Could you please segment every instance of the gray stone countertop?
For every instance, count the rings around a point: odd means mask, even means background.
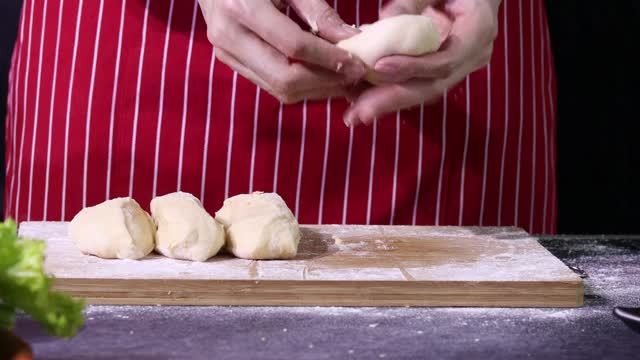
[[[32,344],[37,359],[345,359],[496,358],[569,359],[588,358],[609,359],[640,358],[640,336],[612,315],[614,305],[640,307],[640,237],[572,236],[541,238],[541,243],[567,264],[585,273],[585,307],[575,309],[503,308],[353,308],[321,307],[231,307],[89,306],[86,313],[87,324],[74,339],[58,339],[46,336],[34,322],[24,317],[19,318],[15,331]]]

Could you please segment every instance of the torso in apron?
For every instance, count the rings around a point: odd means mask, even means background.
[[[80,209],[114,197],[132,196],[146,209],[154,196],[179,190],[195,194],[212,214],[228,196],[255,191],[279,192],[302,223],[478,225],[517,225],[533,232],[554,232],[556,219],[555,152],[555,78],[543,2],[504,0],[499,16],[500,29],[491,64],[452,88],[438,104],[400,111],[378,119],[373,126],[350,129],[343,125],[342,114],[348,105],[342,98],[285,106],[214,58],[214,49],[206,40],[206,28],[196,1],[154,0],[87,1],[77,0],[25,0],[12,66],[7,127],[7,159],[6,214],[19,220],[70,220]],[[334,4],[347,23],[367,23],[377,20],[378,4],[370,1],[338,0]]]

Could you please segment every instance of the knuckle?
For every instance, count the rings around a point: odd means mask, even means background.
[[[289,92],[283,92],[278,89],[272,86],[271,90],[271,94],[280,102],[286,105],[289,105],[297,103],[299,101],[297,95],[293,93]]]
[[[287,75],[277,78],[272,81],[272,87],[277,96],[282,102],[289,103],[295,90],[296,86],[296,82],[295,78],[291,73],[287,73]]]
[[[443,78],[447,78],[451,76],[452,76],[455,71],[456,67],[455,63],[451,62],[452,61],[447,61],[438,66],[435,70],[435,73],[436,77]]]
[[[289,95],[291,92],[291,86],[289,82],[287,80],[283,79],[278,79],[274,81],[273,80],[272,85],[273,90],[277,95],[278,97],[285,96]]]
[[[207,31],[207,38],[210,43],[215,45],[221,42],[221,38],[223,34],[220,30],[219,26],[215,24],[212,24],[208,26]]]
[[[292,40],[287,43],[284,50],[286,56],[290,58],[299,59],[303,58],[306,53],[308,49],[308,45],[305,39],[299,36],[295,36]]]
[[[239,7],[240,7],[240,3],[243,1],[225,0],[220,0],[220,7],[222,11],[229,13],[233,13],[237,12]]]
[[[206,33],[208,41],[213,44],[217,45],[225,40],[228,36],[228,32],[224,31],[227,24],[227,21],[217,13],[210,13],[211,17],[207,19],[206,23],[207,23]]]
[[[254,7],[251,6],[256,4],[256,1],[236,0],[222,0],[221,8],[224,13],[228,16],[235,18],[239,18],[244,19],[252,16],[253,11]]]
[[[228,56],[225,51],[218,47],[215,50],[215,56],[217,60],[226,64],[228,59]]]
[[[293,95],[280,95],[282,96],[278,96],[279,101],[286,105],[290,105],[295,104],[300,101]]]
[[[211,29],[207,29],[207,38],[209,42],[209,43],[213,44],[217,43],[217,34]]]

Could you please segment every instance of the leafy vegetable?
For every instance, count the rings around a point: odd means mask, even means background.
[[[15,321],[15,312],[19,309],[29,314],[36,320],[41,323],[50,334],[62,337],[68,337],[73,336],[84,322],[83,310],[85,302],[51,290],[53,279],[45,275],[43,267],[45,243],[38,240],[24,239],[17,237],[16,224],[11,220],[0,223],[0,327],[8,329],[12,327]]]

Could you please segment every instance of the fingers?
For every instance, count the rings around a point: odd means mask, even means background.
[[[284,102],[290,102],[293,95],[309,90],[343,86],[348,84],[346,77],[332,71],[326,70],[316,66],[299,63],[289,63],[287,57],[245,28],[236,23],[231,22],[225,25],[226,31],[220,34],[213,33],[213,41],[218,45],[217,50],[221,50],[219,58],[244,76],[260,85]]]
[[[325,88],[315,88],[303,90],[287,96],[278,96],[273,90],[267,82],[266,82],[234,56],[228,52],[220,48],[216,48],[216,58],[226,64],[241,75],[249,80],[264,90],[275,96],[282,102],[286,104],[292,104],[307,100],[311,101],[316,100],[323,100],[332,97],[343,97],[347,95],[349,91],[347,88],[335,85]]]
[[[270,83],[276,92],[284,94],[296,93],[300,91],[315,88],[321,88],[333,86],[344,86],[348,80],[336,73],[316,67],[310,67],[300,63],[289,63],[286,57],[266,43],[250,32],[246,32],[242,38],[231,51],[237,58],[243,59],[246,66],[250,68],[263,79]]]
[[[380,82],[402,82],[412,78],[435,79],[440,79],[449,77],[458,69],[459,65],[465,61],[467,50],[461,40],[455,36],[451,36],[447,41],[444,48],[437,52],[419,57],[405,56],[399,55],[389,56],[381,59],[375,64],[374,69],[376,73],[376,80]]]
[[[390,56],[379,60],[374,67],[377,76],[376,80],[383,82],[401,82],[411,78],[442,79],[448,78],[455,72],[464,71],[471,72],[485,65],[490,59],[492,51],[492,44],[495,37],[495,27],[491,15],[479,10],[460,14],[450,26],[450,31],[445,23],[447,19],[437,18],[436,23],[446,31],[449,35],[439,51],[419,57],[399,56]],[[429,7],[425,12],[430,13]]]
[[[373,119],[398,110],[409,108],[424,102],[429,103],[435,101],[442,95],[445,90],[442,83],[436,81],[412,80],[401,84],[389,84],[372,87],[364,91],[353,104],[344,114],[344,120],[346,124],[353,126],[360,124],[369,125]]]
[[[307,98],[316,99],[331,96],[341,95],[343,93],[336,90],[344,87],[344,78],[336,74],[320,68],[312,67],[297,63],[289,64],[284,56],[246,30],[239,29],[233,32],[238,36],[234,41],[236,46],[230,51],[220,47],[216,48],[216,57],[242,75],[273,95],[284,103],[295,103]]]
[[[432,5],[438,2],[438,0],[391,0],[388,4],[384,6],[380,13],[380,18],[386,18],[399,15],[406,14],[420,14],[427,6]]]
[[[206,11],[211,17],[207,19],[207,34],[211,43],[216,45],[217,58],[248,79],[272,94],[282,102],[287,103],[297,102],[305,98],[314,99],[325,98],[329,96],[340,96],[345,93],[343,89],[362,77],[365,72],[364,64],[349,57],[348,53],[323,40],[303,31],[291,20],[279,12],[270,0],[238,0],[234,1],[208,3],[209,7]],[[297,37],[293,44],[303,44],[300,49],[288,54],[282,52],[277,46],[273,46],[270,42],[274,42],[282,47],[285,42]],[[331,60],[329,52],[340,52],[335,65],[337,69],[325,69]],[[263,14],[259,22],[253,23],[246,14]],[[314,58],[314,62],[292,62],[287,54],[299,59]],[[353,64],[360,69],[355,72],[348,64]],[[310,41],[316,44],[303,45]],[[283,36],[281,32],[292,36]],[[270,23],[268,28],[263,23]],[[280,26],[280,31],[273,31]],[[342,59],[344,63],[338,61]]]
[[[434,24],[439,34],[440,42],[438,48],[443,44],[449,35],[451,31],[453,25],[452,20],[445,12],[438,10],[432,6],[428,6],[421,14],[430,18]]]
[[[348,102],[352,104],[358,99],[358,97],[368,89],[372,87],[372,85],[366,82],[361,82],[352,87],[347,88],[347,93],[346,91],[345,97]]]
[[[335,43],[358,34],[358,30],[346,24],[340,17],[333,7],[329,6],[325,0],[288,0],[298,15],[308,23],[313,33],[317,33],[321,37],[333,43]]]
[[[330,97],[343,97],[347,95],[348,91],[345,87],[331,87],[329,88],[324,88],[314,89],[299,93],[294,95],[291,100],[294,101],[291,103],[297,103],[306,100],[311,101],[324,100]]]
[[[346,51],[339,48],[325,40],[317,37],[308,32],[304,31],[294,22],[284,14],[277,10],[270,1],[247,0],[241,1],[229,2],[228,9],[242,24],[280,52],[289,58],[300,60],[343,74],[349,80],[354,82],[363,77],[366,71],[364,64],[359,60],[351,56]]]
[[[217,59],[236,71],[241,75],[260,87],[267,92],[272,93],[270,85],[261,78],[257,74],[247,67],[238,59],[230,53],[219,47],[215,49],[215,54]]]
[[[216,52],[216,57],[221,61],[258,86],[262,89],[273,95],[285,104],[292,104],[300,102],[304,100],[314,101],[315,100],[323,100],[332,97],[342,97],[347,95],[348,89],[341,86],[332,86],[325,88],[317,88],[302,90],[296,93],[286,96],[278,96],[273,90],[268,83],[263,80],[254,72],[245,66],[240,60],[236,58],[228,52],[217,47]]]

